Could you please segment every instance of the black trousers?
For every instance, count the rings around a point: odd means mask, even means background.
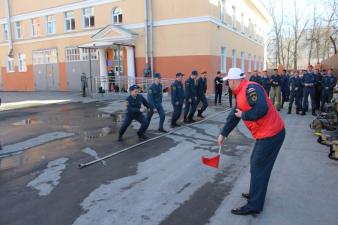
[[[199,109],[199,113],[203,113],[207,108],[208,107],[208,103],[207,99],[205,95],[202,95],[198,97],[197,100],[196,106],[198,106],[200,102],[202,102],[202,106],[200,110]]]
[[[129,115],[127,114],[123,123],[119,131],[119,134],[121,138],[133,120],[137,120],[141,125],[141,126],[138,132],[137,133],[139,136],[143,134],[146,131],[148,123],[145,117],[141,112],[140,114],[133,116],[134,115]]]
[[[222,90],[220,89],[218,90],[216,90],[215,93],[215,106],[217,103],[217,99],[218,101],[218,103],[221,104],[222,96]]]
[[[264,203],[269,181],[270,177],[274,164],[285,138],[285,129],[284,129],[273,137],[262,139],[257,140],[252,153],[250,161],[250,169],[251,175],[250,186],[250,190],[249,192],[250,198],[247,205],[248,208],[258,210],[262,210],[264,206]]]
[[[177,124],[177,122],[181,116],[182,112],[183,104],[177,104],[179,105],[173,104],[173,108],[174,110],[172,116],[171,124],[173,125]]]

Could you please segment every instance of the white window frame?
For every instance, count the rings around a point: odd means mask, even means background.
[[[56,32],[56,19],[55,15],[49,15],[47,16],[46,17],[46,34],[55,34]]]
[[[224,23],[226,24],[226,0],[221,0],[220,3],[220,20]]]
[[[18,53],[18,72],[27,72],[26,56],[26,55],[22,53]]]
[[[91,53],[91,59],[92,61],[96,61],[99,60],[98,51],[97,49],[88,49],[73,47],[68,47],[66,48],[65,49],[65,58],[66,62],[76,62],[85,61],[89,61],[89,50]]]
[[[51,64],[57,64],[58,62],[57,49],[45,49],[43,50],[36,50],[32,52],[33,64],[34,65]]]
[[[251,53],[248,53],[248,72],[252,72],[252,63],[251,59],[252,57]]]
[[[74,11],[68,11],[64,13],[64,31],[66,32],[70,32],[75,30],[76,28],[75,16]],[[67,29],[67,25],[69,24],[69,29]]]
[[[256,41],[257,39],[257,31],[256,33],[257,29],[257,24],[254,24],[253,31],[253,37]]]
[[[259,56],[258,59],[258,70],[261,71],[262,70],[261,63],[261,56]]]
[[[8,57],[7,60],[7,67],[6,65],[7,69],[7,72],[10,73],[15,72],[14,62],[14,58]]]
[[[8,23],[6,23],[2,25],[3,35],[3,39],[4,41],[8,41],[9,37],[9,30]]]
[[[95,15],[94,8],[92,7],[87,7],[89,8],[85,8],[82,10],[83,18],[83,29],[89,29],[95,27]],[[88,26],[86,26],[86,20],[88,20]],[[87,12],[87,10],[90,10],[90,13]]]
[[[237,67],[237,52],[234,48],[232,51],[232,67]]]
[[[257,70],[257,57],[258,56],[254,55],[254,71]]]
[[[251,23],[252,23],[250,18],[248,18],[248,28],[247,32],[249,36],[250,38],[252,34],[251,29]]]
[[[236,12],[236,7],[234,6],[232,6],[232,11],[233,9],[232,14],[232,28],[236,30],[237,28]]]
[[[225,73],[227,69],[227,56],[226,47],[221,47],[221,64],[220,69],[222,73]]]
[[[16,23],[15,21],[15,36],[17,40],[23,39],[23,35],[22,31],[23,31],[21,24],[22,24],[21,21],[17,21]]]
[[[119,7],[117,7],[113,9],[112,14],[112,24],[117,25],[122,24],[123,20],[123,12],[121,8]]]
[[[241,68],[244,73],[245,70],[245,53],[243,52],[241,52]]]
[[[244,14],[245,13],[241,13],[241,31],[244,35],[245,31],[245,23],[244,20],[245,22]]]
[[[39,18],[35,17],[37,18],[32,18],[31,21],[31,35],[32,37],[36,37],[40,36],[40,23]],[[34,22],[36,19],[37,23],[35,24]]]

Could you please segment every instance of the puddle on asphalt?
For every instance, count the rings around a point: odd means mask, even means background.
[[[31,117],[33,118],[28,118],[23,120],[17,121],[19,122],[12,123],[12,125],[17,126],[26,126],[35,125],[43,123],[42,121],[37,119],[38,118]]]

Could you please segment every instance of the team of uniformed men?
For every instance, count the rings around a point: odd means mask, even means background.
[[[333,92],[337,80],[330,69],[321,73],[317,70],[313,71],[312,66],[309,66],[307,71],[291,71],[288,74],[286,70],[279,74],[276,68],[270,78],[264,70],[260,76],[256,70],[250,77],[250,81],[260,84],[268,95],[278,111],[288,102],[288,114],[291,114],[294,103],[297,114],[305,115],[309,108],[308,98],[310,97],[311,103],[312,115],[316,116],[316,110],[324,111],[325,105],[333,98]],[[208,102],[206,97],[207,85],[207,73],[203,72],[200,76],[194,69],[188,79],[183,83],[183,73],[176,73],[176,79],[171,85],[171,101],[173,108],[173,112],[171,122],[172,129],[180,126],[177,122],[181,116],[183,109],[183,105],[185,102],[183,123],[195,123],[194,116],[197,110],[197,117],[204,118],[203,113],[208,108]],[[146,135],[144,134],[148,127],[153,116],[154,112],[158,112],[160,119],[158,131],[165,133],[168,132],[164,129],[165,113],[162,104],[162,99],[163,87],[161,83],[161,74],[154,74],[154,82],[148,89],[148,101],[141,95],[139,95],[139,86],[135,85],[130,87],[130,96],[126,99],[127,109],[126,117],[119,133],[119,140],[121,140],[124,133],[127,128],[134,119],[141,123],[141,127],[138,133],[139,139],[147,139]],[[215,101],[215,105],[221,104],[223,88],[223,79],[222,75],[219,71],[214,79]],[[227,84],[230,106],[232,107],[232,89]],[[202,103],[200,109],[197,109],[199,103]],[[147,111],[147,116],[142,115]]]
[[[289,101],[288,110],[288,114],[292,113],[293,104],[295,103],[296,111],[297,114],[305,115],[309,110],[309,96],[311,101],[312,116],[316,116],[316,110],[325,111],[325,105],[332,99],[334,88],[337,82],[336,77],[333,73],[332,69],[324,70],[320,73],[317,69],[313,71],[313,67],[310,65],[307,70],[297,71],[289,71],[289,73],[285,70],[280,74],[276,68],[273,74],[269,78],[266,71],[263,72],[262,76],[259,76],[256,70],[249,80],[258,83],[262,85],[268,94],[270,94],[270,98],[278,111],[283,108],[285,103]]]

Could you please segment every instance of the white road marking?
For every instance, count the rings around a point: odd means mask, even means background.
[[[47,133],[34,138],[29,139],[25,141],[17,143],[11,145],[3,146],[1,151],[0,149],[0,158],[10,154],[17,153],[34,147],[45,144],[49,142],[53,141],[70,137],[76,134],[72,133],[62,132],[50,132],[52,133]]]
[[[37,177],[33,180],[27,184],[27,186],[37,190],[39,191],[39,196],[46,196],[50,194],[53,190],[59,183],[60,178],[61,180],[61,175],[63,171],[66,167],[65,163],[68,161],[68,158],[60,158],[53,161],[49,162],[46,169]]]
[[[209,182],[213,182],[218,171],[204,166],[200,163],[200,157],[208,153],[199,147],[206,142],[197,140],[192,142],[181,136],[175,135],[167,135],[177,142],[177,146],[158,156],[138,164],[138,169],[136,175],[119,179],[103,184],[89,195],[81,204],[85,213],[78,218],[73,225],[106,225],[117,224],[132,225],[136,224],[141,225],[157,225],[194,194],[200,187]],[[186,128],[184,134],[188,136],[193,136],[196,132],[193,128]],[[214,129],[218,130],[218,126],[211,126],[210,130]]]

